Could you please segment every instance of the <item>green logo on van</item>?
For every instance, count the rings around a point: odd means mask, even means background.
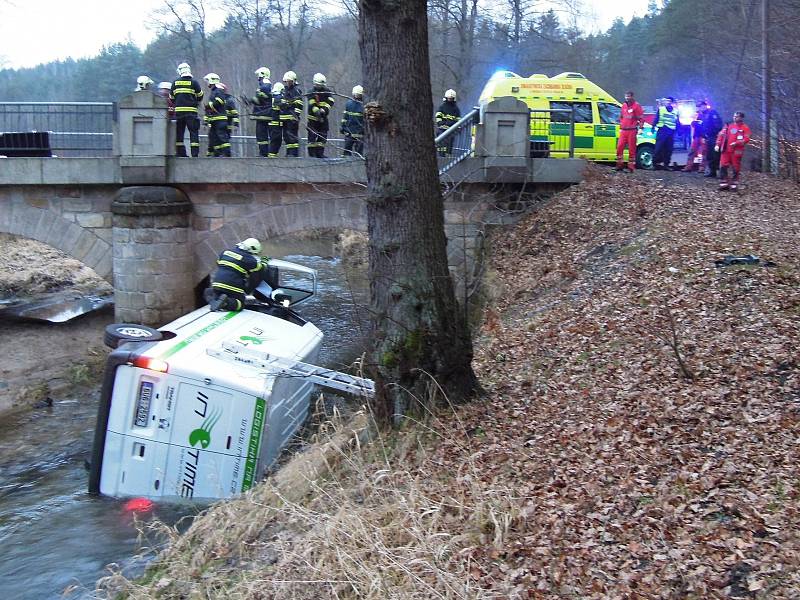
[[[222,408],[214,407],[201,424],[201,427],[192,431],[189,436],[189,444],[194,447],[199,443],[203,449],[207,448],[211,442],[211,432],[213,428],[218,421],[222,414]]]

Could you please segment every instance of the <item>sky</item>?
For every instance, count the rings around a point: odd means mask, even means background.
[[[49,0],[0,0],[0,68],[22,68],[70,57],[74,59],[95,56],[103,46],[130,39],[143,49],[155,36],[155,32],[148,24],[152,11],[163,5],[163,0]],[[616,17],[621,17],[627,22],[632,16],[643,16],[646,12],[647,0],[583,0],[588,13],[593,13],[596,19],[588,18],[581,25],[588,29],[607,29]],[[212,28],[221,25],[224,17],[219,13],[211,17]]]

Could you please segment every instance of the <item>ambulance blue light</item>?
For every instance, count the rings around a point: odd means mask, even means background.
[[[680,123],[684,125],[688,125],[693,121],[697,111],[696,108],[689,106],[683,106],[679,108],[679,113],[678,115]]]

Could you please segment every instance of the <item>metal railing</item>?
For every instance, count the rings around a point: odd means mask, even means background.
[[[479,108],[474,108],[458,121],[435,138],[438,155],[445,158],[439,160],[439,174],[441,175],[466,158],[474,153],[474,127],[479,121]]]
[[[112,134],[115,111],[114,103],[102,102],[0,102],[0,132],[12,133],[33,132],[49,132],[50,150],[54,156],[89,157],[112,156],[113,138]]]
[[[539,109],[531,110],[530,120],[531,126],[531,143],[530,156],[534,158],[543,158],[557,156],[573,158],[575,146],[575,114],[573,106],[573,110],[561,110]]]

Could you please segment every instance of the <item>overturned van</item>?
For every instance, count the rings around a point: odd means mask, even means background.
[[[248,490],[275,462],[284,446],[305,421],[314,384],[322,384],[342,390],[370,392],[371,382],[311,365],[316,359],[324,336],[318,328],[298,315],[291,307],[311,297],[316,292],[316,271],[284,261],[270,260],[270,266],[279,268],[281,280],[289,272],[294,286],[262,290],[239,312],[212,312],[206,305],[156,330],[139,325],[117,324],[107,327],[105,342],[114,349],[107,359],[97,419],[90,472],[89,491],[114,497],[140,496],[156,499],[215,499],[229,497]],[[307,286],[293,283],[305,279]]]

